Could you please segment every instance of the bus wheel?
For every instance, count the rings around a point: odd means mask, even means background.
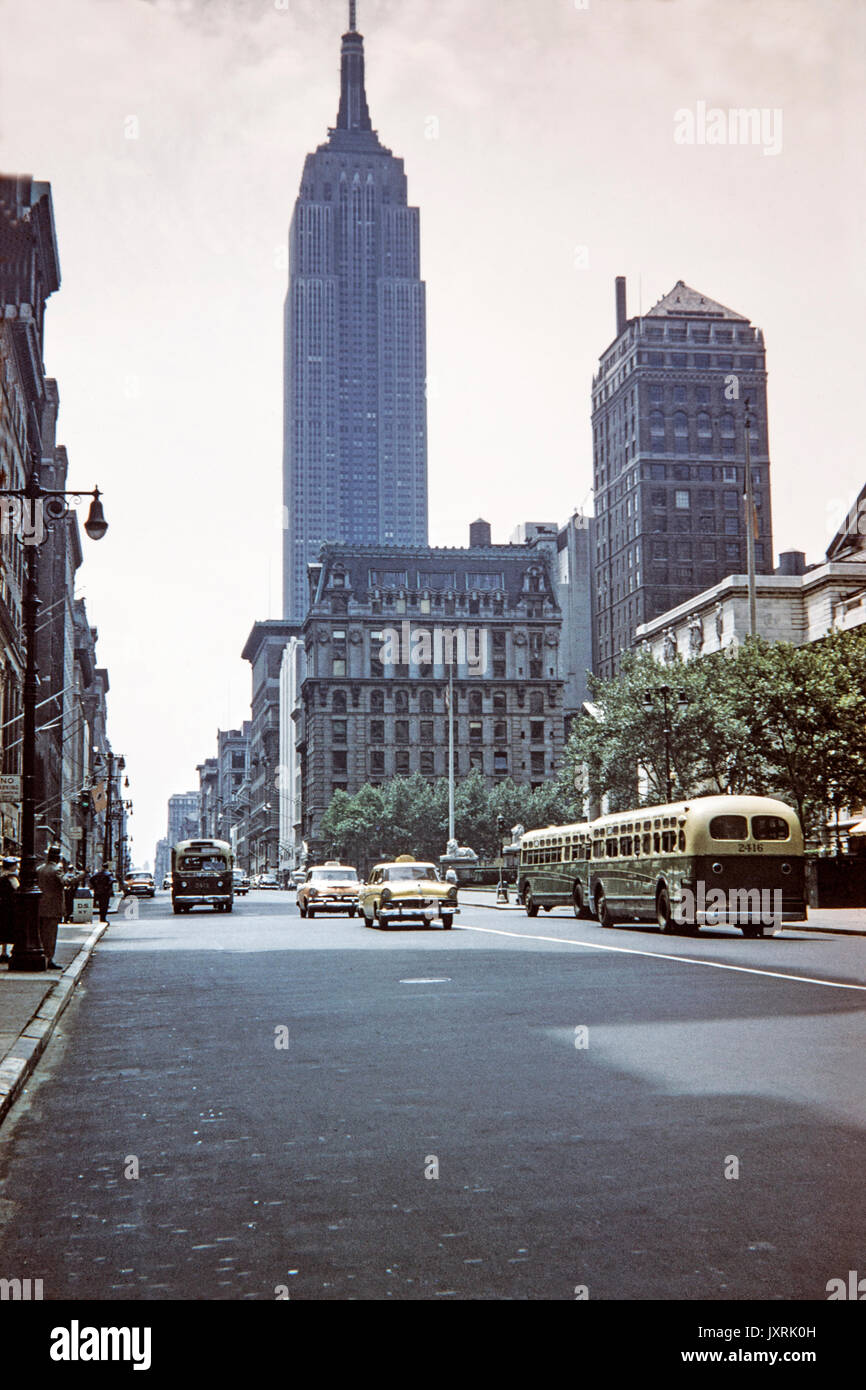
[[[573,912],[576,918],[581,918],[584,914],[581,889],[574,887],[572,897]]]
[[[532,895],[531,888],[526,884],[523,894],[523,903],[525,910],[527,916],[531,918],[537,917],[538,909],[538,904],[534,902]]]
[[[598,886],[595,895],[595,906],[596,916],[601,926],[608,928],[614,926],[614,921],[610,913],[603,888]]]
[[[746,938],[755,939],[763,937],[764,932],[762,924],[747,923],[741,925],[742,934]]]
[[[667,890],[661,889],[657,895],[656,903],[657,909],[657,920],[660,932],[668,934],[672,934],[678,931],[679,925],[672,916]]]
[[[452,928],[452,915],[448,913],[442,913],[441,916],[442,928],[447,930]]]

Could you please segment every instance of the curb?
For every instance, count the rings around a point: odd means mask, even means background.
[[[24,1029],[0,1065],[0,1125],[17,1099],[43,1053],[58,1022],[65,1010],[96,945],[107,929],[108,923],[99,923],[82,945],[73,960],[65,969]]]

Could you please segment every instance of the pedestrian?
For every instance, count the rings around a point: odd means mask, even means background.
[[[14,943],[14,918],[15,894],[19,886],[19,881],[17,876],[18,862],[14,857],[4,857],[0,863],[0,962],[8,962],[10,958],[7,947]]]
[[[54,959],[58,927],[62,917],[64,908],[64,877],[60,861],[61,857],[59,847],[53,846],[47,850],[45,862],[37,869],[37,885],[40,892],[39,915],[39,929],[42,947],[47,960],[47,969],[58,969],[62,968]]]
[[[62,861],[64,868],[64,922],[71,922],[73,915],[73,902],[76,890],[81,880],[79,872],[64,861]]]
[[[107,914],[113,888],[113,875],[104,868],[90,876],[90,886],[93,891],[96,904],[98,909],[100,922],[107,922]]]

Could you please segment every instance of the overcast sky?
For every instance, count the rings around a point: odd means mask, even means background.
[[[372,121],[384,143],[405,159],[411,202],[421,207],[422,271],[428,289],[430,543],[465,544],[471,519],[487,517],[499,542],[522,520],[563,520],[576,505],[591,509],[590,384],[598,356],[614,336],[613,277],[628,275],[629,314],[647,309],[679,279],[749,317],[766,332],[775,550],[802,548],[816,562],[865,476],[856,443],[863,399],[864,53],[866,6],[857,0],[573,0],[358,0]],[[71,485],[101,486],[111,530],[98,546],[87,541],[79,581],[110,677],[110,735],[130,771],[135,862],[151,861],[171,793],[197,786],[196,763],[215,753],[216,731],[249,717],[250,674],[239,653],[254,620],[281,614],[282,310],[287,278],[286,234],[304,160],[337,117],[339,46],[349,7],[338,0],[0,0],[0,169],[51,181],[63,280],[47,311],[46,368],[61,390],[59,440],[69,447]],[[677,111],[765,109],[772,137],[756,145],[677,144]]]

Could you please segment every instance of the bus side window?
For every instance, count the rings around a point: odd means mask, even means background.
[[[618,857],[618,840],[614,838],[609,838],[606,843],[606,857],[609,858]]]
[[[652,848],[652,836],[648,833],[643,834],[642,853],[645,855],[650,855]]]
[[[684,831],[681,829],[678,834],[678,847],[680,852],[684,852],[686,847],[686,841]]]
[[[655,853],[660,853],[660,835],[658,831],[653,832],[653,848]]]
[[[662,851],[666,853],[675,851],[677,838],[676,831],[670,830],[662,831]]]
[[[622,836],[620,842],[620,852],[623,857],[630,857],[632,850],[632,837],[629,835],[625,836]]]

